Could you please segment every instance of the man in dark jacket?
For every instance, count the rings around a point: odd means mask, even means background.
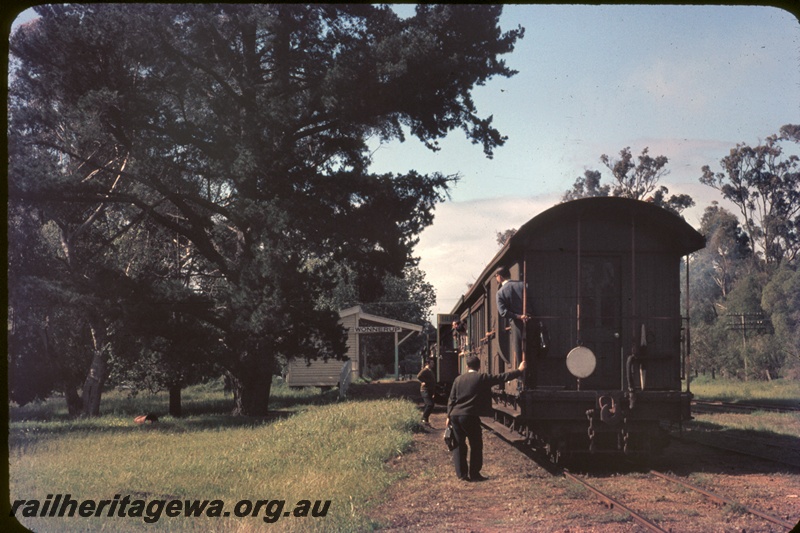
[[[452,386],[447,408],[447,423],[452,425],[458,446],[451,452],[457,478],[466,481],[480,481],[487,479],[480,474],[483,461],[483,446],[480,416],[489,415],[491,410],[491,387],[522,376],[527,364],[522,360],[517,370],[497,375],[480,373],[480,359],[474,356],[467,360],[468,372],[457,377]],[[467,440],[470,448],[469,465],[467,461]]]
[[[428,358],[427,363],[417,375],[417,379],[421,382],[420,391],[425,407],[422,416],[422,423],[427,426],[430,426],[429,418],[434,409],[436,383],[436,379],[433,370],[435,362],[434,358]]]
[[[525,298],[524,282],[511,280],[509,270],[503,266],[494,271],[498,286],[496,299],[498,314],[507,321],[511,329],[511,341],[512,357],[509,362],[513,364],[514,360],[520,360],[522,356],[523,331],[527,322],[530,318],[530,299]]]

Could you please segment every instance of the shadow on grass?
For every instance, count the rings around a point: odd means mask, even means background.
[[[681,453],[675,453],[671,446],[667,448],[662,467],[677,473],[687,474],[701,471],[729,473],[732,468],[745,473],[800,473],[800,438],[767,430],[733,428],[717,423],[695,420],[690,423],[676,440]],[[709,461],[706,457],[723,457],[725,461]],[[686,449],[683,443],[692,447]],[[730,461],[734,462],[736,466],[731,466]]]
[[[284,386],[274,387],[269,406],[269,415],[260,417],[233,415],[234,401],[231,395],[226,395],[220,386],[200,386],[189,389],[184,395],[182,403],[182,417],[168,416],[168,399],[165,394],[130,396],[123,392],[113,391],[105,396],[101,405],[101,416],[92,418],[75,418],[68,415],[63,398],[54,397],[46,401],[21,407],[9,405],[9,448],[22,448],[54,438],[69,435],[144,433],[158,432],[168,434],[259,427],[290,416],[308,407],[335,403],[338,399],[338,390],[323,391],[312,389],[296,391],[288,389]],[[158,422],[138,424],[133,421],[135,417],[152,412],[158,416]]]
[[[764,399],[744,400],[740,400],[736,399],[732,400],[727,400],[735,405],[740,404],[746,407],[751,406],[768,408],[772,408],[779,410],[783,408],[800,409],[800,401],[796,398],[762,398]]]
[[[691,422],[685,434],[697,441],[718,446],[737,447],[748,451],[753,450],[762,453],[771,451],[776,452],[775,459],[780,460],[787,458],[787,455],[796,460],[800,467],[800,438],[793,436],[768,430],[746,429],[732,428],[712,422],[695,420]]]
[[[94,434],[160,433],[173,434],[259,427],[290,416],[309,407],[332,404],[340,401],[338,389],[325,390],[309,389],[293,390],[276,380],[272,388],[268,415],[263,417],[233,415],[234,401],[232,395],[226,393],[218,381],[185,389],[182,399],[182,417],[168,416],[168,397],[165,393],[131,396],[123,391],[110,391],[104,395],[101,406],[101,416],[94,418],[73,418],[68,415],[63,397],[54,397],[44,402],[21,407],[9,405],[9,447],[16,452],[23,451],[30,446],[67,435],[88,436]],[[419,401],[419,383],[415,381],[385,381],[353,384],[349,387],[346,401],[370,401],[391,398]],[[160,417],[157,423],[135,424],[134,417],[152,412]]]
[[[132,418],[109,415],[94,418],[54,421],[40,421],[10,422],[8,431],[10,449],[22,448],[48,440],[65,436],[81,436],[135,433],[144,434],[155,432],[163,434],[176,434],[202,431],[244,428],[253,428],[268,424],[278,419],[285,418],[295,413],[291,411],[273,411],[269,416],[259,417],[236,416],[228,414],[212,414],[194,415],[180,418],[164,417],[153,423],[136,424]]]
[[[746,400],[732,399],[724,397],[717,398],[705,398],[698,400],[700,403],[693,404],[692,408],[693,412],[700,413],[729,413],[733,414],[745,412],[767,411],[782,412],[797,412],[800,408],[800,403],[797,399],[785,398],[778,398],[751,400]],[[701,402],[712,402],[707,404]]]

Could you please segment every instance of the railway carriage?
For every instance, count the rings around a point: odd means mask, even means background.
[[[493,390],[495,417],[549,454],[555,462],[581,454],[657,454],[667,441],[664,428],[690,419],[691,392],[682,390],[685,356],[688,350],[688,317],[681,316],[681,259],[704,246],[704,238],[681,218],[650,203],[622,198],[606,197],[579,199],[554,206],[525,223],[502,248],[455,307],[451,318],[460,325],[451,345],[456,349],[459,370],[468,356],[479,355],[484,372],[499,373],[515,368],[523,356],[529,365],[525,377]],[[493,274],[498,266],[508,267],[512,278],[525,281],[525,298],[532,319],[527,322],[521,351],[512,349],[509,328],[498,315],[496,304],[497,283]]]

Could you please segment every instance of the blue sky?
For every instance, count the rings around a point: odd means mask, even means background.
[[[509,194],[563,193],[586,168],[600,168],[599,155],[614,155],[628,145],[637,153],[649,145],[651,154],[666,155],[680,166],[670,165],[673,180],[696,182],[700,173],[693,161],[713,157],[700,164],[712,163],[738,142],[756,142],[798,117],[800,94],[800,29],[792,14],[773,8],[762,7],[506,5],[500,26],[507,30],[521,24],[527,31],[514,52],[505,56],[508,65],[520,72],[513,78],[496,78],[474,92],[480,115],[493,115],[496,127],[510,139],[489,161],[479,147],[471,145],[460,132],[453,132],[443,143],[439,154],[426,153],[415,140],[380,148],[375,157],[376,168],[389,171],[407,166],[412,160],[417,170],[440,170],[464,176],[452,197],[456,202]]]
[[[459,130],[441,142],[441,152],[431,154],[414,139],[382,146],[375,152],[374,169],[385,173],[413,170],[461,175],[461,179],[451,192],[451,200],[437,208],[434,224],[424,231],[416,251],[426,278],[437,290],[437,313],[447,313],[498,250],[495,232],[518,226],[557,202],[586,169],[607,170],[598,159],[603,153],[613,157],[629,145],[636,156],[647,146],[652,156],[667,155],[669,174],[661,181],[674,193],[688,193],[698,202],[684,217],[697,228],[704,208],[719,194],[698,182],[703,164],[719,171],[719,161],[738,143],[757,144],[785,124],[800,123],[800,26],[792,13],[768,6],[654,6],[506,5],[500,23],[505,31],[522,24],[527,33],[512,53],[504,56],[509,66],[520,72],[512,78],[496,78],[474,92],[480,116],[493,115],[495,127],[510,138],[491,160],[485,158],[480,146],[470,144]]]
[[[800,25],[793,14],[776,8],[761,6],[646,6],[527,5],[506,5],[500,22],[504,31],[523,25],[527,34],[504,59],[518,74],[510,79],[497,78],[473,91],[480,117],[494,116],[494,124],[509,140],[489,159],[458,130],[440,142],[441,151],[433,154],[413,138],[375,147],[374,172],[438,172],[461,175],[448,201],[437,208],[434,224],[423,232],[416,253],[428,281],[436,287],[438,303],[433,313],[447,313],[498,249],[494,233],[518,226],[557,202],[586,169],[603,170],[600,154],[615,156],[628,145],[636,156],[647,146],[652,156],[667,155],[669,174],[661,181],[674,193],[690,193],[699,205],[684,215],[691,224],[698,226],[703,209],[719,195],[698,182],[703,164],[719,170],[719,161],[739,142],[755,145],[787,123],[800,123]],[[401,15],[414,13],[412,5],[396,6]]]

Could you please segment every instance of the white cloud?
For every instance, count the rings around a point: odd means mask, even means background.
[[[447,202],[437,207],[433,224],[422,233],[415,254],[420,257],[420,269],[426,273],[426,280],[435,287],[437,294],[437,304],[433,310],[434,315],[438,313],[448,313],[466,291],[469,283],[473,282],[500,248],[496,240],[496,233],[519,227],[539,213],[559,202],[557,195],[514,198],[505,197],[463,202]]]
[[[538,214],[560,202],[560,196],[551,194],[531,197],[503,197],[463,202],[447,202],[437,207],[434,223],[422,233],[415,254],[420,257],[420,268],[425,274],[426,280],[434,286],[437,294],[437,302],[432,311],[434,321],[436,314],[448,314],[463,295],[500,249],[496,239],[496,233],[519,227]],[[728,202],[723,200],[717,191],[696,181],[692,183],[675,183],[666,181],[662,184],[667,186],[672,194],[689,194],[696,201],[696,206],[684,212],[684,217],[691,226],[699,228],[704,209],[714,201],[738,215],[736,208]]]

